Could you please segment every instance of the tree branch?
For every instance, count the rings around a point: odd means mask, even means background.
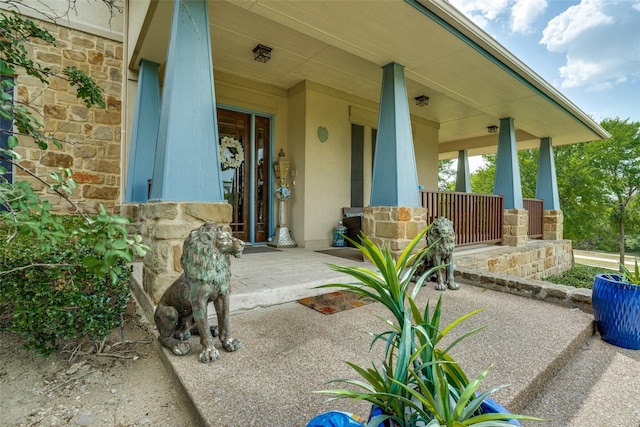
[[[0,276],[10,274],[17,271],[20,271],[31,268],[36,267],[52,268],[59,267],[70,267],[74,265],[72,264],[63,263],[57,264],[39,263],[35,263],[29,265],[17,267],[14,268],[6,271],[0,271]]]
[[[76,213],[80,215],[86,223],[90,225],[90,222],[87,217],[82,211],[78,205],[70,199],[67,195],[60,191],[54,188],[48,183],[46,181],[18,163],[13,161],[12,159],[6,159],[11,163],[20,169],[24,172],[40,182],[44,185],[49,189],[57,194],[64,199],[75,209]]]

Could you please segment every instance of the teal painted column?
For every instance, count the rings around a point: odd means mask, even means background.
[[[538,167],[536,187],[536,198],[544,200],[544,210],[560,210],[559,196],[558,192],[556,171],[551,138],[546,137],[540,140],[539,158]]]
[[[407,96],[404,75],[404,66],[393,62],[383,66],[383,74],[380,105],[371,191],[370,206],[389,206],[420,207],[420,201],[418,193],[418,183]]]
[[[158,139],[150,200],[163,201],[224,202],[221,179],[216,112],[210,34],[206,0],[175,0],[166,65]]]
[[[472,193],[471,187],[469,166],[468,155],[467,150],[459,150],[459,154],[458,158],[456,184],[455,191],[458,192]]]
[[[125,192],[125,202],[145,203],[148,198],[148,180],[152,179],[157,141],[160,116],[160,96],[158,70],[159,64],[143,59],[140,64],[136,99],[128,164],[127,180]]]
[[[513,123],[513,118],[508,117],[500,119],[500,126],[494,185],[494,194],[499,195],[504,195],[504,209],[524,209],[520,175],[515,136],[515,131]]]

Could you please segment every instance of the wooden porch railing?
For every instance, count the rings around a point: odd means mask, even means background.
[[[523,201],[524,209],[528,210],[528,237],[535,239],[543,237],[544,205],[544,200],[540,199],[533,199],[525,198]]]
[[[427,209],[427,223],[429,224],[439,217],[445,217],[452,220],[456,234],[456,246],[465,246],[483,243],[502,243],[503,229],[503,214],[504,198],[500,195],[486,195],[467,193],[431,191],[420,191],[421,205]]]

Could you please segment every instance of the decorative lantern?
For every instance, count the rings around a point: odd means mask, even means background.
[[[268,244],[268,246],[277,247],[293,247],[297,246],[295,242],[290,236],[290,232],[286,224],[286,201],[291,197],[291,190],[289,187],[287,180],[289,174],[290,162],[286,159],[285,154],[283,149],[281,149],[278,156],[280,158],[273,164],[276,177],[280,180],[280,186],[276,191],[276,196],[279,201],[279,219],[273,239]]]

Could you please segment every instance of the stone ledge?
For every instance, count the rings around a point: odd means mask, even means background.
[[[591,289],[576,288],[538,280],[528,279],[516,276],[488,272],[484,270],[462,267],[456,267],[454,270],[456,281],[497,291],[510,293],[548,302],[572,308],[577,308],[588,313],[592,313],[591,299],[592,293]]]

